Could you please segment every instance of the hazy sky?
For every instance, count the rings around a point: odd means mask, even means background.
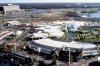
[[[0,3],[31,3],[29,2],[33,3],[31,2],[36,3],[45,3],[43,2],[49,3],[53,2],[53,3],[57,2],[61,3],[65,2],[63,3],[68,2],[87,2],[94,3],[98,2],[96,3],[100,2],[100,0],[0,0]]]

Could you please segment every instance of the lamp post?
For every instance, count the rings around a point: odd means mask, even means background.
[[[17,50],[17,42],[16,44],[17,40],[17,34],[16,29],[14,29],[15,35],[14,47],[15,53]]]
[[[70,47],[68,48],[69,54],[69,66],[70,66],[71,62],[71,58],[70,55],[71,57],[70,52]]]
[[[15,49],[14,49],[16,53],[16,43],[14,46]]]
[[[0,17],[2,18],[1,21],[0,27],[2,30],[3,26],[3,19],[4,15],[2,14]]]

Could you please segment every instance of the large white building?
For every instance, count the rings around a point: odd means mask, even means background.
[[[83,56],[96,55],[98,55],[99,54],[97,50],[97,46],[91,43],[86,43],[71,41],[73,42],[65,42],[57,41],[47,38],[45,39],[33,40],[33,42],[30,47],[31,48],[35,49],[33,50],[38,50],[38,48],[41,48],[41,52],[48,53],[50,53],[54,48],[55,50],[55,48],[59,50],[60,49],[64,47],[65,47],[66,52],[67,51],[69,47],[71,50],[71,51],[75,51],[73,52],[77,51],[81,51]]]
[[[20,8],[19,5],[11,5],[7,6],[3,6],[4,12],[6,14],[14,14],[20,12]]]

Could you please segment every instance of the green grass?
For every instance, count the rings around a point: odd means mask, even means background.
[[[89,33],[84,33],[86,34],[77,34],[76,33],[77,37],[83,36],[87,37],[92,36],[94,36]]]
[[[80,34],[78,35],[86,36],[87,37],[92,35],[89,33],[85,33],[87,34]]]
[[[15,18],[0,18],[0,20],[13,20]]]
[[[74,18],[75,20],[80,21],[95,21],[100,22],[100,18],[83,18],[79,17],[81,18],[77,17],[79,18]]]
[[[96,38],[92,39],[90,38],[86,38],[80,41],[85,42],[99,42],[100,40],[100,38]]]
[[[82,41],[82,42],[97,42],[100,41],[100,38],[95,35],[95,34],[91,34],[91,33],[85,33],[85,34],[76,34],[77,36],[76,39],[80,39],[79,41]],[[82,37],[85,37],[85,38],[82,38]],[[82,38],[81,40],[80,38]],[[81,36],[81,37],[80,37]]]
[[[93,38],[95,39],[91,39],[91,41],[96,42],[98,42],[99,41],[100,43],[100,38]]]
[[[93,27],[80,27],[79,30],[95,30],[97,28]]]
[[[67,35],[67,32],[65,30],[64,35],[59,39],[65,39]]]

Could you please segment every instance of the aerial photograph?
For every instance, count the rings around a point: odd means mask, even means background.
[[[100,66],[100,0],[0,0],[0,66]]]

